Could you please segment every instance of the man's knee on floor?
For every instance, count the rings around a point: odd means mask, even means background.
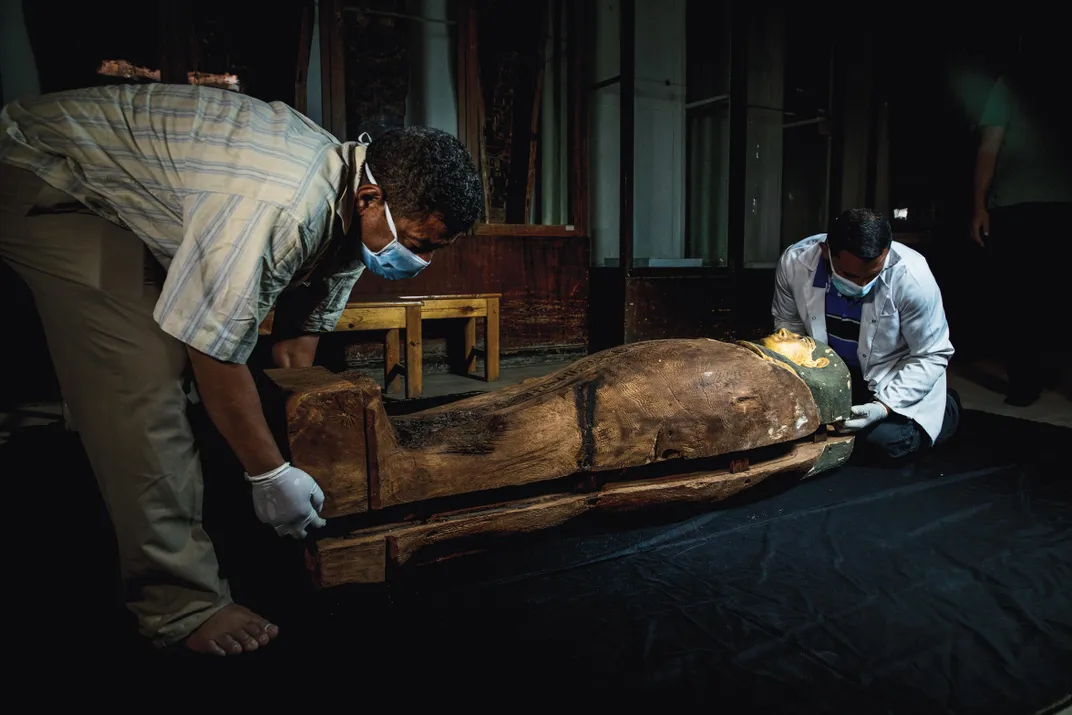
[[[942,444],[951,438],[956,432],[959,426],[962,408],[959,396],[954,390],[949,390],[947,394],[947,402],[942,425],[940,432],[935,442],[936,446]]]
[[[881,422],[872,429],[860,435],[858,440],[864,442],[865,450],[874,456],[889,459],[901,459],[912,455],[918,452],[924,444],[925,440],[919,427],[911,420],[904,420],[894,418]]]

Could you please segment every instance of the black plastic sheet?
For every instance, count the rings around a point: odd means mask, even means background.
[[[275,663],[303,663],[312,675],[345,670],[361,687],[354,706],[371,692],[434,703],[480,702],[512,710],[534,705],[683,708],[701,704],[722,713],[747,711],[857,713],[1037,713],[1072,693],[1072,485],[1065,457],[1072,430],[967,411],[954,441],[905,465],[852,465],[802,483],[774,482],[703,512],[646,515],[643,520],[595,522],[447,562],[404,571],[389,585],[313,592],[306,587],[296,544],[277,539],[252,518],[240,476],[207,470],[209,523],[237,597],[263,612],[284,629],[278,643],[244,662],[252,669]],[[94,626],[132,653],[137,640],[108,584],[113,572],[88,558],[107,550],[106,527],[84,493],[77,511],[52,498],[69,526],[83,522],[80,543],[50,536],[74,558],[65,571],[36,565],[40,608],[64,608],[76,582],[98,594],[78,607],[94,609]],[[0,451],[5,472],[28,454],[26,438]],[[32,438],[54,446],[59,438],[54,432]]]

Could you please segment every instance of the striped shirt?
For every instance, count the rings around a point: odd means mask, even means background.
[[[827,261],[820,258],[816,273],[813,286],[826,289],[825,312],[828,344],[845,362],[852,379],[853,404],[858,404],[873,399],[868,389],[868,383],[864,380],[858,354],[862,311],[864,302],[871,299],[871,294],[862,298],[846,298],[839,293],[830,278]]]
[[[93,212],[130,230],[140,238],[168,272],[153,317],[163,330],[184,343],[219,360],[244,363],[255,346],[260,323],[286,287],[304,284],[317,291],[317,304],[302,328],[311,332],[332,331],[363,268],[359,252],[338,250],[350,225],[356,182],[365,148],[342,142],[281,102],[266,103],[238,93],[202,86],[148,84],[101,87],[63,92],[10,103],[0,115],[0,162],[32,171],[50,185],[78,199]]]
[[[864,299],[846,298],[839,293],[830,279],[826,260],[820,260],[817,268],[813,285],[825,289],[826,293],[825,305],[826,321],[829,345],[845,362],[848,366],[859,369],[858,347],[861,323],[861,317]]]

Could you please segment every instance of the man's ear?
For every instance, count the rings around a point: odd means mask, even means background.
[[[382,202],[383,196],[382,192],[379,186],[372,184],[363,184],[357,188],[355,207],[358,214],[360,215],[371,206],[376,204]]]

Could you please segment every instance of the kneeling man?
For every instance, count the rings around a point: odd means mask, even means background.
[[[947,391],[946,369],[953,352],[941,293],[924,257],[909,247],[892,241],[891,227],[882,215],[867,209],[852,209],[839,216],[829,233],[808,237],[786,249],[778,265],[772,311],[775,329],[784,328],[828,344],[847,364],[852,375],[853,403],[851,415],[840,430],[858,433],[857,445],[885,457],[900,458],[949,439],[959,423],[960,402],[955,392]]]

